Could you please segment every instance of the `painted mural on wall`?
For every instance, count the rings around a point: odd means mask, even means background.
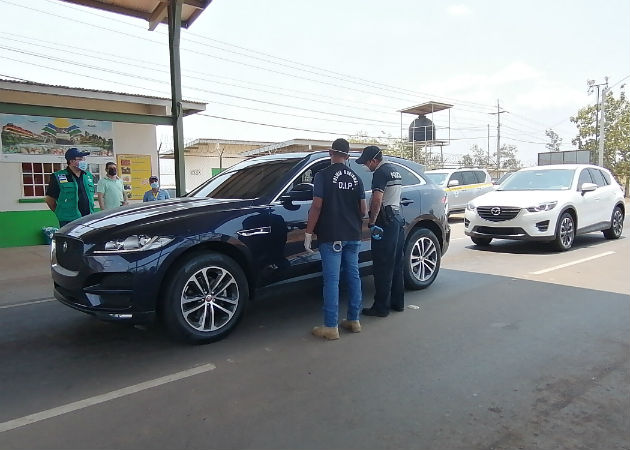
[[[63,156],[68,148],[74,147],[90,152],[90,156],[101,157],[109,157],[114,156],[112,122],[75,119],[5,114],[0,114],[0,152],[3,157],[13,156],[26,161],[29,156]]]

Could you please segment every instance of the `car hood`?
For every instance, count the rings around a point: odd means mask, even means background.
[[[542,202],[553,201],[559,201],[565,197],[569,191],[547,190],[505,191],[499,190],[492,190],[474,199],[472,202],[475,206],[511,206],[524,208],[537,205]]]
[[[159,222],[165,222],[177,220],[183,216],[189,217],[197,214],[222,211],[245,208],[253,205],[253,200],[232,200],[204,198],[179,198],[168,200],[135,204],[93,214],[83,217],[63,227],[60,232],[74,237],[78,237],[95,230],[103,231],[110,230],[127,225],[139,224],[148,225]]]

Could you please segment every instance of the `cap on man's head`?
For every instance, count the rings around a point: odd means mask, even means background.
[[[68,161],[76,159],[74,158],[82,157],[86,156],[90,154],[90,152],[83,152],[78,149],[74,147],[69,149],[68,149],[65,154],[65,159]]]
[[[158,181],[158,177],[156,176],[150,176],[149,181],[151,181],[149,182]]]
[[[360,157],[356,160],[357,164],[364,164],[368,161],[375,159],[379,154],[383,155],[381,149],[377,146],[368,146],[366,147],[365,147]]]
[[[337,138],[332,144],[331,148],[334,152],[349,156],[350,147],[348,141],[342,138]]]

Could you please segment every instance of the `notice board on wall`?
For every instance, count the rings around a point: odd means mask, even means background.
[[[141,200],[145,192],[150,189],[148,178],[152,175],[151,162],[151,155],[127,154],[120,154],[116,156],[119,175],[123,182],[124,191],[128,199],[133,200]]]

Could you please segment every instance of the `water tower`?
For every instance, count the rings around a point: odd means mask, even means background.
[[[401,141],[403,141],[403,133],[405,128],[403,126],[403,114],[411,114],[417,116],[410,124],[408,128],[408,140],[412,145],[412,154],[414,160],[416,148],[429,150],[429,155],[431,155],[433,147],[440,147],[440,161],[443,166],[443,146],[450,144],[450,109],[453,105],[433,101],[429,101],[421,104],[400,110],[401,116]],[[448,127],[442,127],[439,131],[447,133],[447,139],[438,139],[438,133],[433,118],[433,114],[444,110],[448,110]]]

